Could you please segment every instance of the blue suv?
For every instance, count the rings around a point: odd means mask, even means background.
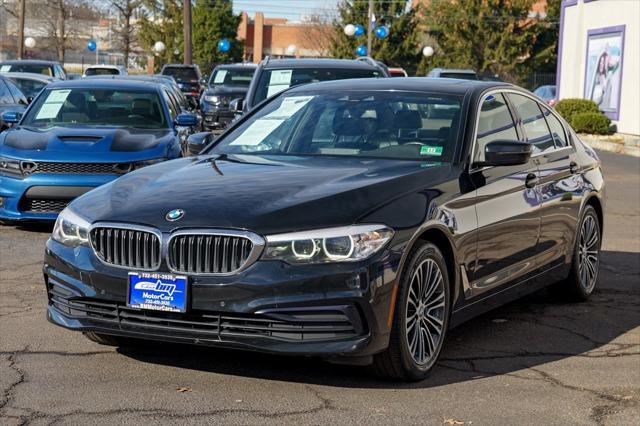
[[[5,112],[2,117],[5,122],[12,123],[14,127],[0,134],[0,221],[24,220],[54,220],[62,209],[74,198],[94,188],[147,165],[183,156],[187,151],[187,138],[199,124],[198,116],[182,109],[163,85],[144,81],[101,79],[58,82],[49,85],[40,93],[25,112],[15,111]]]

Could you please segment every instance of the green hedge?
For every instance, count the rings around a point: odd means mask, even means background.
[[[582,112],[574,114],[570,123],[574,130],[579,133],[597,134],[604,135],[609,134],[609,129],[611,122],[609,118],[599,111],[597,112]]]
[[[598,113],[600,112],[596,103],[590,100],[584,99],[563,99],[558,102],[555,106],[556,111],[564,118],[567,122],[572,123],[574,115],[581,113]]]

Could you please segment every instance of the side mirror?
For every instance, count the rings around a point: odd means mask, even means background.
[[[2,120],[7,124],[11,125],[16,124],[21,120],[23,113],[19,111],[7,111],[2,114]]]
[[[175,124],[180,127],[193,127],[197,125],[198,123],[198,116],[192,113],[182,113],[177,116],[175,120]]]
[[[194,155],[198,155],[202,150],[212,139],[213,135],[209,132],[201,132],[190,135],[188,138],[187,142],[189,154]]]
[[[25,99],[27,99],[28,104],[31,104],[34,99],[34,97],[33,96],[29,96]]]
[[[533,151],[533,146],[530,144],[512,140],[497,140],[486,144],[484,154],[485,160],[481,162],[474,162],[473,167],[498,166],[509,166],[525,164],[529,161]]]
[[[242,114],[243,112],[244,100],[241,98],[237,98],[232,100],[229,104],[229,111],[235,114]]]
[[[200,84],[205,85],[207,84],[207,76],[205,73],[205,76],[204,74],[200,80]]]

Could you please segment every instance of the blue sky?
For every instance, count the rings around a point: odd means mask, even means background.
[[[236,12],[244,11],[248,12],[251,17],[258,11],[264,12],[266,17],[283,17],[292,20],[299,20],[301,15],[311,14],[321,12],[325,13],[335,11],[335,6],[338,0],[234,0],[233,5]]]

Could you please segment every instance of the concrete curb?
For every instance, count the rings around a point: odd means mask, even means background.
[[[626,155],[637,157],[640,157],[640,147],[638,144],[638,138],[635,138],[622,135],[617,135],[605,136],[586,134],[580,134],[579,136],[581,140],[590,146],[595,149]]]

